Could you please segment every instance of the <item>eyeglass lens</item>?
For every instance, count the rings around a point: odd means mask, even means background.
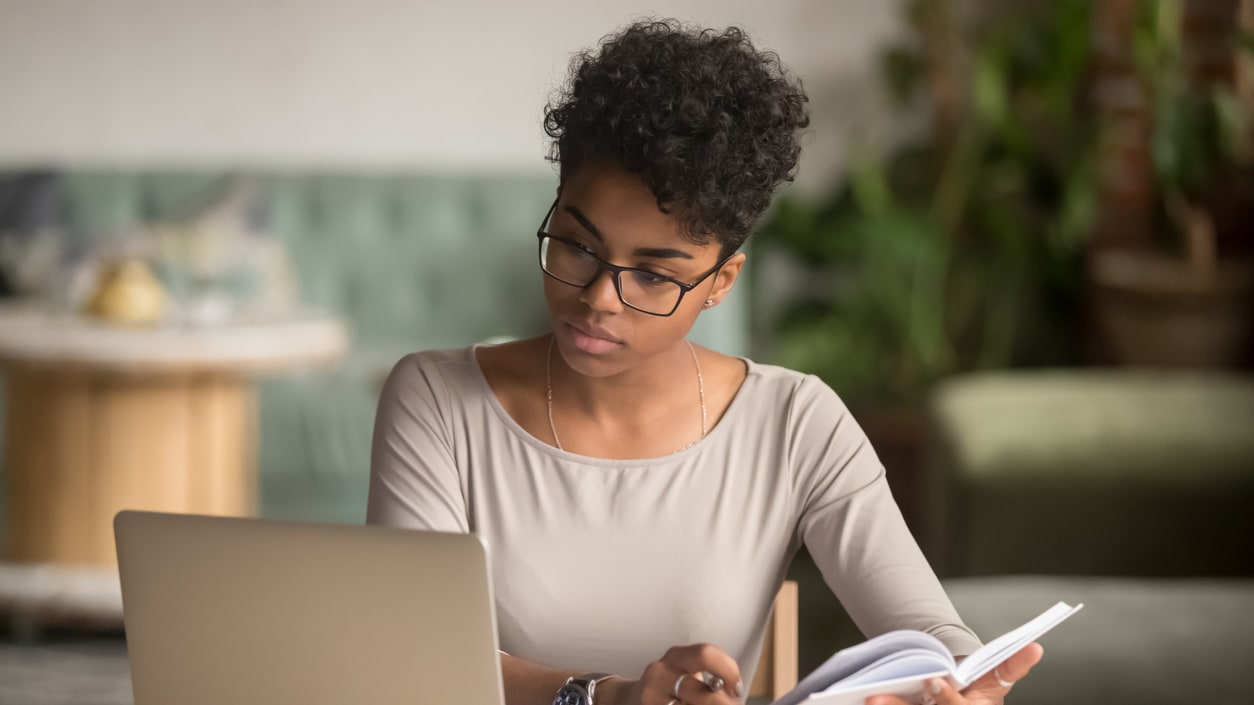
[[[615,273],[616,288],[622,301],[629,306],[651,313],[667,314],[674,310],[683,292],[682,288],[675,282],[660,276],[637,270],[626,270]],[[572,244],[550,237],[544,237],[541,244],[541,264],[545,271],[556,278],[572,286],[587,287],[603,270],[603,264],[592,254]]]

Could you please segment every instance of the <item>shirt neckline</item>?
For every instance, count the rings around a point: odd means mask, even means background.
[[[558,448],[538,438],[522,427],[505,409],[488,382],[475,352],[482,347],[489,347],[489,343],[475,343],[464,350],[473,371],[476,382],[494,412],[512,432],[533,447],[551,456],[580,462],[584,464],[606,467],[626,467],[655,466],[686,458],[698,452],[719,435],[726,432],[722,430],[734,416],[739,414],[745,390],[751,380],[758,375],[759,365],[749,358],[742,356],[733,356],[746,365],[746,375],[736,391],[718,423],[694,444],[682,450],[664,455],[640,458],[606,458],[578,454]]]

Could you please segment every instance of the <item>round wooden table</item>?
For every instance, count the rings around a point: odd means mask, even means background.
[[[124,508],[226,515],[248,515],[256,508],[254,375],[333,362],[345,353],[349,339],[343,323],[331,316],[312,314],[276,319],[242,319],[216,325],[125,328],[81,316],[13,306],[0,306],[0,363],[5,373],[7,390],[3,474],[7,483],[7,562],[114,568],[116,561],[112,527],[113,514]]]

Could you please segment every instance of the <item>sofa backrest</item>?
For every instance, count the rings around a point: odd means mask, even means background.
[[[945,575],[1037,574],[1163,576],[1254,575],[1254,376],[1234,372],[1107,369],[982,372],[948,378],[935,392],[931,408],[934,424],[930,497],[933,523],[926,537],[932,563]]]
[[[353,332],[352,352],[340,368],[311,375],[287,375],[260,380],[258,457],[263,513],[276,516],[357,521],[363,516],[374,412],[384,375],[403,354],[419,349],[461,347],[485,339],[537,335],[548,328],[534,233],[554,195],[556,176],[380,172],[79,169],[38,173],[0,171],[0,238],[23,236],[14,227],[14,208],[30,210],[15,219],[32,232],[48,226],[65,233],[75,258],[119,242],[148,225],[184,220],[208,209],[231,212],[223,203],[245,202],[260,231],[284,244],[297,278],[301,303],[341,315]],[[743,284],[718,307],[703,313],[691,338],[728,354],[748,354],[747,293]]]
[[[366,348],[409,349],[462,346],[481,339],[535,335],[546,328],[534,233],[553,197],[556,175],[508,175],[393,172],[153,170],[77,169],[49,174],[56,196],[53,218],[85,249],[122,238],[146,225],[182,218],[213,205],[242,184],[249,191],[261,228],[284,243],[296,268],[302,302],[339,313],[350,323],[359,346]],[[703,316],[693,338],[729,354],[745,354],[748,348],[745,298],[741,293]]]

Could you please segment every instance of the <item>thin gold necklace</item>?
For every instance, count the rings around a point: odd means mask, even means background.
[[[685,339],[686,344],[690,352],[696,370],[701,413],[701,434],[699,438],[676,450],[672,454],[681,452],[693,446],[707,435],[707,411],[704,393],[703,378],[698,358],[691,343]],[[555,446],[560,450],[564,450],[557,433],[553,415],[553,399],[551,377],[551,360],[555,342],[555,336],[550,339],[546,359],[546,391],[548,420]]]

